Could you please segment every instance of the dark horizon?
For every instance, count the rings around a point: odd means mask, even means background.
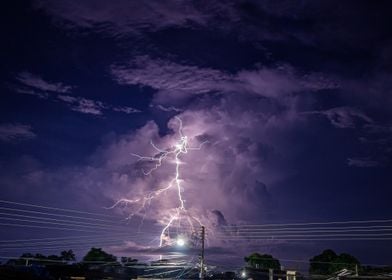
[[[392,263],[392,207],[392,91],[392,4],[388,1],[255,1],[251,0],[197,1],[112,1],[94,0],[63,2],[48,0],[28,0],[4,4],[1,47],[2,99],[0,106],[0,241],[37,239],[31,249],[45,254],[67,244],[81,257],[94,244],[119,257],[126,256],[171,254],[179,237],[191,242],[186,255],[190,260],[198,254],[194,233],[202,224],[208,228],[207,257],[220,264],[238,265],[251,252],[270,254],[289,265],[308,260],[325,249],[353,255],[363,263],[387,265]],[[15,241],[13,248],[0,245],[0,257],[19,256],[32,241]]]

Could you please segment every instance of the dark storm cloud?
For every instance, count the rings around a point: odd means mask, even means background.
[[[391,4],[386,1],[374,3],[367,1],[302,1],[294,3],[290,1],[278,1],[268,0],[266,1],[236,1],[242,22],[246,22],[245,27],[255,34],[255,39],[280,40],[285,41],[295,39],[304,45],[316,47],[321,51],[328,50],[337,53],[345,53],[348,49],[362,52],[366,55],[371,54],[381,59],[381,55],[385,55],[385,47],[390,45],[391,30],[384,27],[392,24],[389,14]],[[262,38],[264,32],[270,36]]]
[[[149,36],[145,33],[174,28],[190,28],[214,30],[224,34],[233,34],[241,40],[252,42],[257,46],[265,48],[263,42],[278,42],[290,52],[290,46],[311,47],[310,51],[321,51],[321,56],[327,55],[330,50],[331,60],[336,61],[337,56],[341,58],[348,49],[356,51],[352,54],[362,61],[368,61],[371,56],[376,57],[380,64],[389,65],[385,58],[391,57],[390,44],[391,31],[384,27],[392,24],[388,11],[391,5],[387,2],[370,3],[366,1],[304,1],[295,4],[288,1],[258,1],[246,0],[213,2],[209,1],[150,1],[143,3],[136,1],[115,0],[109,3],[105,1],[86,1],[69,3],[65,4],[59,1],[45,0],[35,0],[34,7],[48,14],[56,24],[64,28],[79,29],[104,33],[113,36]],[[328,64],[328,56],[326,60],[322,58],[322,64]],[[362,58],[357,52],[362,52]],[[306,57],[306,53],[300,53]]]
[[[151,1],[145,2],[121,0],[113,1],[109,3],[106,1],[88,1],[68,3],[67,4],[56,1],[35,1],[35,7],[44,11],[54,18],[55,22],[67,28],[72,28],[76,27],[90,29],[116,36],[120,36],[138,33],[142,31],[153,31],[174,26],[189,26],[193,24],[204,25],[208,17],[200,12],[195,6],[193,1]]]

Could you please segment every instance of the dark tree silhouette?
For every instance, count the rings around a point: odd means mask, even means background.
[[[315,256],[310,259],[310,264],[309,273],[314,274],[329,275],[340,270],[344,269],[355,270],[356,266],[360,267],[360,262],[354,257],[348,254],[344,253],[337,255],[332,249],[328,249],[323,251],[320,255]]]
[[[62,251],[60,255],[61,260],[68,261],[74,261],[75,259],[75,255],[73,251],[74,250],[69,250],[65,251]]]
[[[280,264],[279,260],[272,257],[272,255],[264,254],[260,254],[256,252],[244,258],[244,259],[248,264],[250,267],[258,269],[270,269],[279,270],[280,268]]]
[[[117,257],[108,253],[104,251],[100,248],[93,248],[95,247],[91,248],[89,252],[84,256],[83,261],[86,262],[100,262],[104,263],[111,262],[115,262],[117,261]]]

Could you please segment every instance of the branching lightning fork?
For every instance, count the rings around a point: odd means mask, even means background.
[[[155,163],[153,167],[147,171],[143,170],[144,175],[151,175],[156,170],[162,166],[162,164],[170,158],[174,158],[175,172],[173,179],[164,187],[151,192],[140,198],[134,199],[132,200],[123,198],[119,200],[110,208],[114,208],[121,204],[138,204],[142,205],[130,216],[141,212],[143,208],[155,198],[161,194],[175,187],[177,191],[178,203],[178,207],[175,208],[174,214],[171,214],[161,233],[160,238],[159,246],[162,246],[167,232],[175,220],[179,220],[182,216],[186,216],[189,224],[193,229],[192,219],[193,220],[200,224],[200,220],[186,213],[185,202],[183,195],[183,190],[181,184],[180,169],[181,161],[180,159],[181,155],[186,154],[191,150],[200,150],[207,141],[202,142],[198,147],[189,147],[188,138],[183,132],[183,126],[182,121],[179,117],[175,117],[179,123],[178,133],[181,138],[171,147],[164,150],[158,147],[151,141],[151,145],[159,154],[152,156],[140,156],[142,155],[132,153],[132,155],[138,158],[138,161],[149,161]]]

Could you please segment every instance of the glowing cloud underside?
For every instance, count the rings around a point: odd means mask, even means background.
[[[128,199],[124,198],[120,199],[110,208],[114,208],[122,204],[140,204],[140,207],[133,213],[131,213],[130,217],[141,212],[149,202],[158,197],[163,193],[171,189],[176,188],[176,194],[178,201],[178,207],[171,209],[175,213],[168,216],[168,222],[164,224],[159,239],[159,247],[163,246],[165,241],[171,245],[169,232],[169,228],[173,225],[174,221],[179,220],[183,217],[186,217],[186,220],[193,232],[193,221],[194,221],[201,225],[200,220],[196,217],[189,214],[185,206],[185,201],[183,198],[183,189],[181,185],[180,167],[181,163],[180,157],[192,150],[200,150],[204,144],[209,141],[202,142],[199,147],[190,147],[188,141],[188,137],[183,134],[183,128],[182,121],[179,117],[175,117],[179,123],[178,133],[180,138],[174,145],[166,149],[162,149],[158,147],[151,141],[151,146],[157,151],[157,155],[151,156],[140,156],[142,155],[132,153],[132,155],[138,158],[138,161],[146,161],[154,163],[152,169],[143,172],[146,176],[151,175],[156,170],[161,167],[163,163],[173,161],[175,165],[175,171],[172,178],[168,184],[164,187],[151,192],[139,198],[133,199]]]

